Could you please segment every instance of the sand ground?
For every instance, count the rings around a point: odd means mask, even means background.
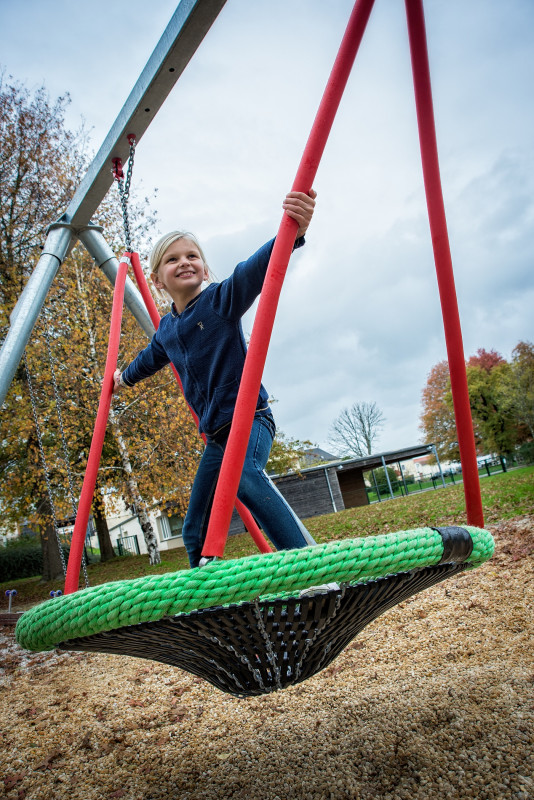
[[[204,681],[172,667],[127,657],[58,652],[31,655],[14,643],[13,628],[0,628],[1,789],[9,800],[227,800],[308,800],[431,798],[479,798],[495,800],[534,798],[534,515],[490,526],[497,543],[495,558],[474,572],[457,576],[392,609],[373,623],[323,672],[301,685],[259,698],[238,699],[225,695]]]

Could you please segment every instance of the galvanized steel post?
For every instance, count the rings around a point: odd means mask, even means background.
[[[78,232],[79,238],[102,271],[114,287],[119,267],[119,262],[102,234],[102,228],[90,225]],[[143,330],[150,339],[154,335],[155,329],[147,310],[145,303],[139,291],[129,277],[126,278],[124,302]]]
[[[49,289],[66,255],[73,236],[71,226],[63,223],[56,223],[50,226],[42,254],[24,290],[10,316],[11,325],[0,352],[0,405],[3,403],[28,341]]]

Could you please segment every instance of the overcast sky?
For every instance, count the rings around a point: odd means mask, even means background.
[[[357,401],[376,402],[387,420],[377,448],[386,451],[420,442],[421,393],[432,365],[447,357],[423,187],[403,0],[377,0],[315,182],[320,197],[305,248],[293,257],[282,296],[263,382],[278,401],[274,409],[278,425],[287,435],[328,447],[328,428],[342,409]],[[228,275],[236,264],[277,232],[281,217],[281,202],[293,179],[352,7],[350,0],[229,0],[137,149],[133,184],[145,195],[157,188],[158,234],[181,227],[196,232],[219,279]],[[426,0],[425,8],[440,164],[466,357],[480,348],[495,349],[508,359],[518,340],[534,341],[534,105],[534,3],[530,0]],[[74,130],[83,117],[91,131],[91,147],[97,151],[174,11],[173,0],[97,0],[76,3],[66,0],[0,0],[0,63],[7,73],[34,89],[44,82],[53,98],[68,91],[72,100],[66,122]],[[250,333],[253,316],[248,314],[243,327]]]

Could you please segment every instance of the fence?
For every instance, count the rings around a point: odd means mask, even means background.
[[[140,555],[140,550],[138,540],[136,535],[129,536],[123,537],[117,539],[117,550],[119,556],[128,555]]]
[[[462,483],[462,473],[446,469],[441,475],[437,473],[429,478],[419,480],[405,476],[399,479],[390,479],[391,491],[387,483],[374,484],[373,488],[366,486],[366,491],[369,503],[381,502],[415,493],[438,489],[448,485],[454,485]],[[479,477],[489,477],[496,473],[507,472],[507,464],[503,461],[496,460],[483,462],[479,467]]]

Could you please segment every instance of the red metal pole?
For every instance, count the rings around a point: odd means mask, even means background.
[[[116,368],[120,339],[124,291],[130,254],[125,253],[120,261],[115,284],[106,363],[98,410],[83,484],[70,549],[64,593],[69,594],[77,591],[83,550],[89,517],[106,430],[114,384],[113,375]]]
[[[463,344],[443,198],[439,167],[423,5],[422,0],[405,0],[407,16],[418,124],[425,189],[447,348],[452,392],[463,477],[468,523],[480,527],[484,525],[475,443],[467,382]]]
[[[141,265],[138,253],[135,252],[131,254],[131,261],[134,274],[137,284],[154,327],[157,329],[160,323],[161,318],[158,310],[149,288],[143,271]],[[272,552],[272,549],[264,537],[251,513],[242,502],[236,498],[235,507],[245,526],[259,550],[263,553]],[[172,363],[171,366],[178,384],[183,395],[183,386],[178,372]],[[188,407],[196,425],[198,425],[198,417],[192,408],[188,403]],[[205,436],[201,437],[205,440]]]
[[[234,417],[216,490],[213,507],[203,552],[203,556],[223,556],[234,501],[238,488],[256,406],[263,371],[279,298],[298,227],[295,221],[284,214],[277,235],[259,302],[235,408]],[[357,0],[354,7],[297,172],[293,186],[294,191],[308,192],[311,188],[344,90],[375,0]]]

